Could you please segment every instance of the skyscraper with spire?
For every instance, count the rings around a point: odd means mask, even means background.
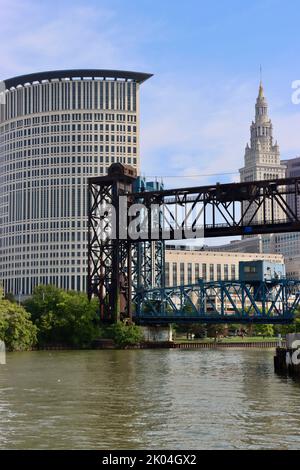
[[[255,121],[252,121],[250,129],[250,145],[247,143],[245,151],[244,163],[244,167],[240,169],[240,182],[260,180],[267,180],[279,178],[285,178],[286,172],[286,166],[280,162],[280,150],[277,141],[273,142],[273,127],[272,122],[268,115],[268,104],[264,94],[262,82],[260,82],[258,95],[255,107]],[[260,209],[255,215],[254,222],[260,223],[263,219],[263,214]],[[276,208],[275,218],[279,220],[284,219],[284,214],[280,208]],[[266,212],[266,219],[270,215],[271,208],[267,203]],[[249,218],[254,214],[249,212]]]

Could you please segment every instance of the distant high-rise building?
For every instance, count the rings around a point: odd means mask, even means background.
[[[260,180],[267,180],[279,178],[285,178],[286,170],[286,166],[280,162],[280,152],[277,142],[273,143],[273,128],[272,123],[268,115],[268,105],[264,93],[262,83],[260,83],[258,95],[255,108],[255,120],[251,125],[251,138],[250,145],[247,143],[245,151],[244,163],[244,167],[240,169],[240,178],[241,182]],[[262,223],[264,219],[263,209],[259,209],[253,219],[253,223]],[[276,220],[281,220],[286,217],[280,208],[276,208],[274,216]],[[271,215],[271,204],[266,203],[266,221]],[[253,215],[253,210],[249,214],[249,220]]]
[[[286,167],[286,176],[287,178],[294,177],[300,177],[300,158],[299,156],[288,160],[283,160],[282,163],[287,166]],[[287,201],[289,205],[290,208],[296,212],[297,210],[297,215],[300,215],[300,196],[297,197],[297,204],[295,198],[292,194],[287,196]]]
[[[273,130],[272,123],[268,116],[268,105],[264,93],[262,84],[260,83],[258,96],[255,108],[255,120],[251,125],[251,140],[250,145],[246,145],[244,166],[240,171],[240,177],[241,181],[265,180],[297,176],[300,176],[300,156],[289,160],[280,161],[280,155],[278,143],[273,144]],[[300,233],[295,232],[291,233],[284,233],[253,236],[246,236],[241,240],[235,240],[229,244],[209,247],[209,250],[236,253],[245,253],[247,252],[265,254],[281,254],[285,257],[286,269],[286,276],[292,278],[300,278]],[[300,196],[297,201],[287,195],[289,206],[300,213]],[[261,210],[254,215],[254,222],[263,223],[263,214]],[[277,209],[275,215],[276,220],[285,219],[285,214],[281,209]],[[266,219],[270,216],[270,207],[267,206]],[[254,214],[249,212],[249,219]]]
[[[131,165],[139,170],[139,86],[152,75],[143,73],[111,70],[86,70],[51,71],[21,76],[5,80],[5,104],[0,104],[0,277],[5,291],[22,296],[31,294],[34,287],[40,284],[53,284],[64,289],[85,290],[87,269],[87,177],[105,175],[110,164],[117,162]]]

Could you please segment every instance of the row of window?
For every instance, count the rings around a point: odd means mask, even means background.
[[[136,125],[94,124],[74,124],[72,125],[60,125],[46,126],[26,129],[12,132],[8,133],[3,132],[0,136],[0,143],[8,142],[10,141],[14,142],[25,137],[33,136],[37,136],[47,134],[57,134],[61,135],[65,133],[80,132],[94,132],[119,133],[125,133],[123,132],[132,133],[136,133],[137,129]]]
[[[44,285],[51,284],[63,289],[67,290],[71,290],[86,291],[86,275],[61,275],[51,276],[45,275],[47,276],[29,276],[25,277],[23,276],[5,279],[2,280],[3,286],[5,292],[12,292],[17,295],[31,295],[35,287],[42,284]],[[71,272],[76,272],[74,267]]]
[[[132,135],[96,134],[75,134],[71,135],[70,134],[66,135],[57,135],[44,137],[40,137],[25,139],[20,140],[19,142],[15,140],[10,144],[2,145],[0,147],[0,151],[8,151],[27,146],[33,146],[49,144],[54,143],[87,142],[110,142],[130,142],[136,143],[137,137]]]
[[[257,127],[253,128],[252,137],[271,137],[272,135],[272,131],[270,127],[264,126],[255,126]]]
[[[130,153],[137,154],[137,147],[133,146],[119,145],[76,145],[71,146],[70,145],[66,146],[44,147],[30,150],[24,151],[24,157],[65,153],[93,153],[91,152],[100,153]],[[0,160],[8,161],[15,160],[16,153],[11,153],[8,157],[8,153],[5,158]]]
[[[4,180],[5,182],[4,173],[20,171],[28,169],[29,170],[35,167],[47,167],[45,168],[39,168],[42,174],[49,174],[50,167],[53,165],[55,170],[51,174],[60,174],[60,169],[59,165],[68,165],[72,164],[75,168],[75,165],[99,163],[109,163],[113,157],[98,155],[72,155],[74,156],[66,155],[62,155],[47,157],[38,158],[34,158],[34,155],[31,155],[31,159],[16,161],[12,163],[0,165],[2,176],[0,180],[3,184]],[[136,164],[136,158],[132,158],[132,163]],[[131,157],[127,157],[129,158],[131,163]],[[44,170],[48,170],[46,173],[42,173],[46,171]],[[26,174],[23,176],[26,177]],[[115,161],[119,161],[118,159]]]
[[[180,285],[186,284],[196,283],[199,279],[203,279],[204,281],[225,280],[229,280],[229,275],[232,280],[236,279],[237,273],[235,264],[228,265],[228,264],[220,265],[222,264],[192,263],[179,263],[179,272],[178,269],[178,263],[175,262],[171,263],[167,262],[165,268],[165,278],[166,286],[174,286],[178,285],[178,273],[179,275],[179,281]],[[172,267],[172,274],[171,271],[171,265]]]
[[[63,81],[33,84],[29,86],[19,87],[6,93],[5,105],[0,107],[0,122],[30,114],[56,111],[83,110],[107,110],[128,111],[135,112],[137,108],[136,103],[137,88],[135,82],[106,81],[102,80],[94,80],[92,81]]]
[[[50,175],[65,175],[76,174],[91,175],[94,173],[95,175],[107,173],[107,167],[112,163],[118,162],[122,163],[127,164],[137,165],[137,157],[121,157],[107,156],[105,157],[101,156],[97,159],[97,163],[102,163],[106,166],[88,167],[75,166],[69,167],[57,167],[32,170],[12,172],[7,174],[2,175],[1,179],[4,183],[15,182],[17,185],[19,179],[21,184],[24,178],[43,176]],[[92,161],[89,162],[92,164]]]

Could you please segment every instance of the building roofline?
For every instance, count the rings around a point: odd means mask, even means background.
[[[32,84],[35,82],[49,81],[57,79],[62,79],[67,78],[71,80],[89,78],[93,79],[97,78],[108,79],[115,79],[132,80],[139,83],[142,83],[153,76],[153,74],[139,72],[115,70],[93,69],[71,69],[69,70],[62,70],[38,72],[30,74],[22,75],[4,80],[5,85],[7,89],[19,86],[23,86],[28,83]]]

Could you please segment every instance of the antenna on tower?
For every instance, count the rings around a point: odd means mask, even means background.
[[[260,83],[262,83],[262,66],[260,63]]]

